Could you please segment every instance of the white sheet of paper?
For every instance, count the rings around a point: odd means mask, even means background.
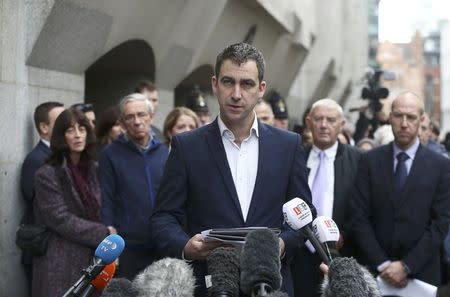
[[[378,275],[377,280],[378,286],[380,291],[383,296],[387,295],[391,295],[403,297],[436,297],[437,291],[437,287],[417,279],[413,279],[409,280],[407,286],[404,288],[397,288],[392,286],[386,282]]]

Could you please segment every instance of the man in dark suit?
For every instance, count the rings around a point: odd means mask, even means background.
[[[312,133],[313,139],[313,146],[306,149],[307,159],[307,166],[310,171],[308,182],[312,192],[312,201],[319,215],[330,217],[337,223],[341,233],[341,237],[337,245],[342,255],[347,256],[353,256],[353,242],[349,236],[346,224],[349,214],[350,195],[356,175],[358,162],[361,154],[356,148],[339,143],[338,136],[345,124],[345,119],[341,106],[331,99],[321,99],[314,103],[306,120],[308,127]],[[323,276],[318,267],[322,261],[314,249],[308,244],[297,250],[292,266],[294,282],[295,296],[304,297],[319,296],[319,289]]]
[[[33,207],[34,191],[34,177],[37,170],[41,167],[51,154],[50,145],[50,141],[55,120],[64,109],[63,104],[58,102],[45,102],[36,107],[34,114],[34,122],[40,138],[39,142],[34,148],[26,157],[22,165],[21,172],[20,184],[22,195],[25,200],[25,213],[21,223],[33,223],[34,221]],[[22,264],[24,265],[27,278],[31,287],[32,263],[32,256],[23,252],[22,257]]]
[[[172,147],[158,195],[156,199],[155,210],[151,219],[152,235],[155,242],[166,255],[194,261],[194,270],[197,277],[197,287],[196,296],[206,296],[204,277],[206,272],[205,259],[218,244],[202,241],[201,231],[213,228],[263,226],[279,228],[283,227],[282,205],[294,197],[300,197],[312,206],[307,180],[304,154],[299,135],[271,127],[257,121],[254,108],[259,98],[262,98],[266,89],[266,84],[263,80],[264,70],[264,60],[262,54],[253,46],[243,43],[227,46],[216,58],[215,74],[212,78],[212,89],[218,100],[220,108],[220,114],[213,123],[189,132],[177,135],[172,140]],[[283,256],[282,262],[283,288],[292,295],[292,281],[289,267],[286,263],[299,243],[300,237],[294,232],[283,228],[280,237],[280,249]]]
[[[436,286],[441,283],[440,247],[447,233],[450,217],[450,161],[442,156],[421,145],[418,138],[419,127],[424,115],[423,101],[410,91],[399,95],[393,102],[389,119],[395,139],[393,143],[375,149],[362,156],[352,198],[352,223],[351,228],[361,253],[360,262],[369,266],[372,271],[377,273],[387,282],[396,287],[404,287],[410,278],[416,278]]]

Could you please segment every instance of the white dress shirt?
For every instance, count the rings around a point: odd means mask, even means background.
[[[50,141],[46,140],[42,138],[40,138],[40,142],[41,141],[47,146],[50,148]]]
[[[409,174],[411,167],[420,143],[418,138],[417,138],[414,144],[409,148],[405,151],[402,151],[395,143],[394,141],[393,146],[393,151],[394,149],[393,159],[394,162],[393,171],[395,175],[395,171],[398,161],[396,157],[400,152],[405,152],[408,156],[409,157],[405,162],[405,163],[407,170],[407,174]]]
[[[332,218],[333,211],[334,195],[334,163],[337,152],[338,142],[336,141],[334,145],[324,151],[328,166],[326,168],[327,172],[327,176],[329,177],[327,185],[323,190],[325,199],[322,204],[323,208],[321,211],[323,213],[318,213],[318,215],[325,216]],[[319,154],[321,150],[317,146],[313,145],[307,161],[307,166],[310,170],[308,178],[308,184],[311,190],[313,185],[314,179],[320,163],[320,159]],[[313,198],[313,204],[314,202],[314,196]]]
[[[252,197],[256,179],[258,166],[259,148],[259,137],[258,124],[256,115],[250,131],[249,136],[244,139],[239,147],[234,141],[235,137],[231,130],[226,127],[219,114],[218,119],[218,123],[229,166],[240,204],[244,220],[246,220]]]

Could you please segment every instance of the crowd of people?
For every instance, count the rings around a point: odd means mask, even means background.
[[[211,84],[219,106],[219,115],[212,121],[206,102],[197,87],[186,107],[177,107],[167,114],[161,131],[152,124],[159,102],[158,90],[154,84],[146,82],[139,83],[133,93],[126,96],[116,105],[101,111],[95,110],[92,104],[80,103],[67,108],[60,102],[45,102],[36,107],[33,121],[41,139],[24,160],[21,173],[21,189],[27,205],[23,222],[46,225],[50,233],[47,253],[36,258],[24,251],[22,258],[33,297],[59,297],[80,277],[82,269],[90,264],[95,247],[109,234],[118,234],[125,239],[125,248],[118,261],[117,276],[131,279],[157,259],[167,256],[185,259],[192,264],[197,280],[195,296],[205,296],[206,257],[221,243],[204,241],[200,231],[215,228],[262,226],[282,229],[279,238],[283,292],[299,297],[318,296],[323,275],[319,269],[320,258],[302,232],[295,232],[283,224],[282,205],[296,196],[309,204],[314,216],[328,216],[336,222],[341,234],[335,252],[343,256],[353,257],[392,286],[402,288],[414,277],[438,287],[447,281],[445,276],[447,256],[444,244],[450,221],[450,160],[444,146],[433,138],[433,123],[425,112],[423,100],[411,92],[404,92],[396,96],[381,128],[389,141],[381,142],[369,133],[360,133],[357,140],[348,128],[342,107],[333,99],[317,99],[305,114],[300,134],[288,131],[289,118],[285,101],[277,91],[266,96],[265,63],[262,53],[244,42],[227,46],[218,56]]]

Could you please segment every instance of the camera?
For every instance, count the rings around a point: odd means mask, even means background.
[[[389,94],[389,89],[380,86],[380,78],[383,73],[391,75],[390,73],[379,70],[373,71],[373,70],[366,73],[366,75],[368,82],[368,86],[363,88],[361,94],[362,99],[369,100],[369,108],[374,115],[382,109],[382,105],[380,99],[388,98]],[[391,79],[387,78],[387,75],[384,75],[384,78]]]

